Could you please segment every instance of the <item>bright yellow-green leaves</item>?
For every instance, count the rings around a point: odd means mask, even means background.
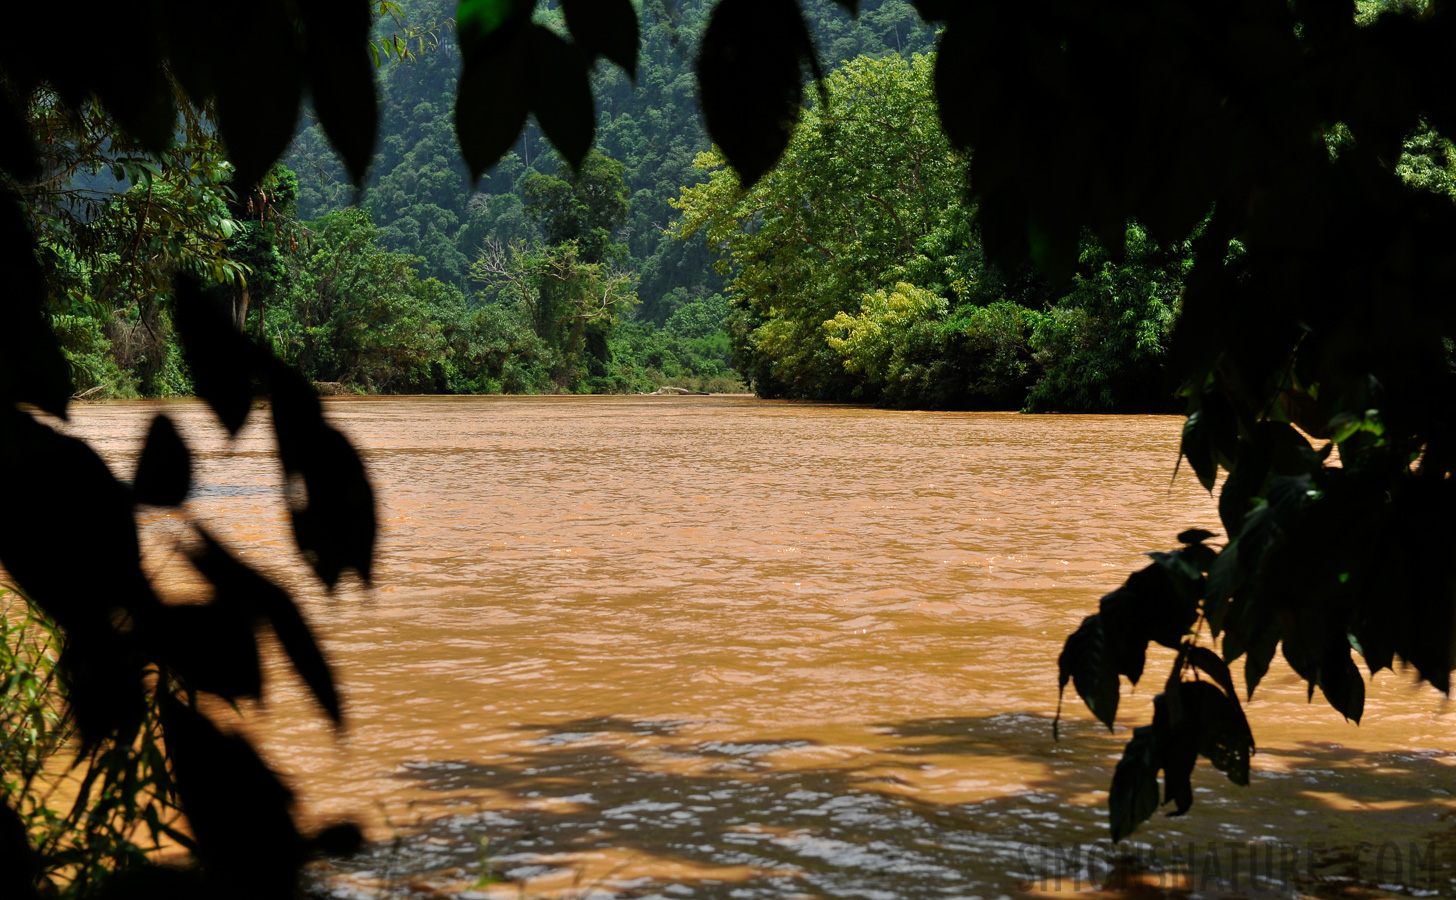
[[[945,315],[949,307],[948,301],[932,292],[901,281],[889,290],[882,289],[864,295],[858,315],[841,312],[824,324],[828,346],[844,358],[844,368],[850,372],[862,373],[873,379],[883,379],[892,359],[907,343],[906,332],[919,323]]]

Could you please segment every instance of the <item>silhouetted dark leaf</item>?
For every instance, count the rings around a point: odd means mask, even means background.
[[[1311,485],[1310,477],[1306,474],[1297,476],[1278,476],[1270,480],[1267,492],[1268,505],[1276,523],[1282,530],[1287,530],[1302,508],[1307,498]]]
[[[184,357],[189,367],[197,395],[207,401],[229,432],[235,435],[244,424],[252,405],[254,368],[257,362],[257,349],[229,323],[221,311],[206,298],[190,278],[178,279],[175,321]]]
[[[1115,668],[1118,674],[1128,677],[1131,683],[1136,685],[1142,676],[1146,660],[1146,651],[1148,640],[1145,621],[1139,598],[1125,588],[1120,588],[1103,597],[1099,605],[1099,614],[1103,631],[1109,642]]]
[[[1243,572],[1239,562],[1238,542],[1231,542],[1220,553],[1209,570],[1205,583],[1204,612],[1213,636],[1218,637],[1223,631],[1225,618],[1234,592],[1242,584]]]
[[[273,403],[273,417],[282,465],[287,474],[301,476],[306,496],[305,503],[290,503],[296,542],[322,580],[332,589],[345,569],[354,568],[367,583],[371,575],[376,526],[373,492],[358,454],[342,435],[324,422],[320,404],[310,385],[285,365],[275,360],[270,363],[269,380]]]
[[[229,700],[260,697],[262,678],[252,620],[245,609],[231,599],[235,593],[219,589],[217,598],[208,605],[193,604],[163,607],[144,621],[151,656],[167,664],[184,678],[189,687],[209,692]]]
[[[1237,537],[1242,531],[1254,497],[1258,496],[1263,490],[1270,470],[1272,449],[1268,440],[1241,440],[1238,463],[1225,481],[1220,493],[1218,507],[1221,520],[1231,537]]]
[[[1218,553],[1214,548],[1202,543],[1194,543],[1182,547],[1178,552],[1181,558],[1187,562],[1197,573],[1207,573],[1216,562]],[[1202,590],[1202,581],[1198,582],[1200,590]]]
[[[791,0],[722,0],[716,5],[702,40],[698,62],[698,74],[704,119],[708,132],[738,174],[744,186],[751,186],[776,164],[786,148],[798,117],[801,102],[804,66],[814,59],[812,44],[796,3]]]
[[[140,503],[163,506],[179,506],[184,502],[191,486],[191,460],[190,453],[178,434],[170,418],[159,413],[153,420],[138,464],[133,486],[134,498]]]
[[[1319,687],[1329,703],[1347,719],[1359,724],[1362,717],[1365,698],[1365,686],[1358,668],[1351,657],[1347,646],[1342,648],[1336,644],[1323,661],[1320,670]]]
[[[1177,649],[1197,618],[1198,602],[1202,595],[1202,575],[1177,552],[1151,554],[1155,563],[1130,575],[1123,589],[1135,596],[1142,629],[1147,638],[1170,648]]]
[[[1251,698],[1255,689],[1267,672],[1271,660],[1280,643],[1281,632],[1273,615],[1261,615],[1255,614],[1251,616],[1242,616],[1240,624],[1241,641],[1246,648],[1245,673],[1247,692],[1246,697]]]
[[[1424,491],[1407,491],[1395,500],[1390,518],[1390,528],[1374,561],[1369,583],[1362,592],[1361,631],[1379,648],[1386,634],[1396,656],[1416,668],[1420,676],[1443,694],[1450,694],[1453,646],[1456,642],[1456,605],[1452,598],[1449,549],[1456,541],[1450,510],[1455,502],[1449,476]]]
[[[35,244],[22,212],[9,191],[0,190],[0,270],[5,273],[5,289],[0,297],[0,400],[7,404],[29,402],[50,413],[64,419],[71,390],[70,371],[43,310],[44,290],[34,248]]]
[[[233,556],[205,530],[199,529],[203,547],[193,557],[194,566],[214,585],[217,603],[225,608],[241,610],[250,622],[264,620],[269,622],[285,652],[319,703],[336,724],[341,723],[341,706],[330,668],[310,629],[287,592]]]
[[[1184,814],[1192,807],[1193,799],[1191,775],[1197,759],[1198,749],[1199,710],[1197,696],[1189,696],[1182,682],[1175,682],[1163,693],[1154,698],[1154,721],[1152,727],[1158,739],[1157,746],[1160,753],[1158,761],[1164,773],[1164,803],[1173,802],[1176,808],[1168,815],[1179,816]]]
[[[81,440],[58,433],[14,408],[0,412],[0,467],[10,475],[0,487],[0,501],[9,514],[0,517],[0,563],[19,587],[64,629],[93,628],[110,622],[112,610],[143,611],[156,602],[142,569],[130,490],[114,478],[97,454]],[[74,538],[78,523],[85,523],[87,536],[86,565],[76,565]]]
[[[1269,467],[1275,475],[1311,475],[1320,469],[1321,459],[1306,439],[1288,423],[1278,422],[1261,422],[1261,432],[1266,432],[1269,449]]]
[[[1304,609],[1294,613],[1285,610],[1285,615],[1293,617],[1292,627],[1287,630],[1281,645],[1283,655],[1294,671],[1307,682],[1307,693],[1310,698],[1319,679],[1319,673],[1329,637],[1326,633],[1326,617],[1321,609]]]
[[[604,56],[625,70],[635,81],[639,46],[638,21],[636,10],[630,0],[562,0],[561,6],[574,43],[590,54]]]
[[[1203,487],[1211,492],[1216,480],[1217,468],[1203,410],[1198,410],[1189,415],[1183,427],[1181,452],[1188,460]]]
[[[82,620],[67,628],[65,645],[58,660],[58,667],[66,693],[68,708],[81,734],[84,753],[110,736],[128,743],[147,713],[143,681],[144,661],[131,636],[116,632],[108,623]]]
[[[1093,714],[1111,730],[1115,720],[1119,697],[1119,686],[1113,649],[1104,630],[1100,615],[1093,615],[1085,618],[1078,630],[1069,636],[1059,657],[1059,690],[1063,690],[1069,680]]]
[[[200,106],[208,101],[215,91],[214,67],[225,62],[221,57],[219,43],[225,43],[227,38],[218,38],[229,26],[228,21],[231,12],[226,4],[198,4],[185,0],[157,0],[158,21],[166,22],[166,28],[159,33],[172,72],[192,102]]]
[[[1250,759],[1254,751],[1253,739],[1246,719],[1235,697],[1223,693],[1207,682],[1185,682],[1182,686],[1185,708],[1196,708],[1199,731],[1198,752],[1207,758],[1234,783],[1243,786],[1248,784]]]
[[[0,896],[17,900],[39,900],[35,882],[40,870],[37,857],[29,841],[25,822],[5,802],[0,802]]]
[[[197,843],[197,852],[214,892],[222,890],[236,897],[292,897],[296,875],[303,856],[303,843],[291,818],[292,794],[266,766],[243,738],[222,735],[210,721],[168,694],[161,699],[164,734],[182,806]]]
[[[1121,841],[1152,815],[1159,805],[1158,772],[1161,767],[1161,756],[1156,735],[1152,726],[1142,726],[1137,728],[1114,772],[1109,798],[1110,824],[1113,843]]]
[[[312,96],[312,105],[331,144],[339,154],[356,185],[361,185],[373,155],[378,122],[374,74],[366,48],[371,24],[368,5],[352,0],[299,0],[304,26],[304,53]]]
[[[31,181],[39,177],[40,169],[35,154],[34,140],[26,121],[8,97],[0,97],[0,167],[18,181]]]
[[[1187,650],[1187,659],[1191,664],[1211,677],[1220,688],[1238,705],[1237,692],[1233,682],[1231,673],[1225,662],[1209,649],[1202,646],[1193,646]]]
[[[253,0],[247,3],[227,4],[222,33],[212,36],[212,43],[224,42],[221,57],[212,69],[219,131],[235,169],[234,183],[245,189],[257,184],[288,147],[297,123],[302,92],[302,67],[297,45],[297,29],[283,0]],[[269,48],[265,64],[258,64],[258,49]]]
[[[1180,543],[1189,544],[1200,543],[1216,535],[1206,529],[1196,528],[1192,528],[1179,533],[1177,539]]]
[[[517,142],[530,110],[529,59],[527,28],[513,23],[502,31],[493,32],[489,40],[468,42],[462,31],[461,42],[464,59],[455,106],[455,128],[461,151],[473,182],[494,165]]]
[[[107,54],[110,58],[109,77],[94,80],[97,95],[107,110],[127,134],[155,153],[160,153],[171,145],[175,131],[177,114],[173,102],[173,94],[151,34],[137,36],[143,45],[121,49],[112,33],[101,39],[111,45]]]
[[[533,23],[528,30],[530,70],[530,108],[543,132],[555,148],[574,170],[578,170],[591,147],[595,132],[596,112],[587,68],[588,60],[578,48],[568,43],[545,26]]]

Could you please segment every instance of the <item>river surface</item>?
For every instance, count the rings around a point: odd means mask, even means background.
[[[79,405],[68,430],[90,439],[121,477],[129,477],[151,415],[166,410],[197,453],[197,486],[186,513],[149,511],[142,521],[149,564],[159,585],[181,596],[194,589],[178,549],[192,517],[295,590],[334,664],[346,703],[347,729],[336,735],[274,653],[266,704],[245,707],[242,723],[294,787],[306,823],[353,818],[378,842],[364,856],[317,865],[318,890],[335,896],[853,898],[871,900],[1058,895],[1119,886],[1127,876],[1181,896],[1453,896],[1456,859],[1456,710],[1405,672],[1383,672],[1370,686],[1363,726],[1347,724],[1278,659],[1247,711],[1259,746],[1250,787],[1237,788],[1200,760],[1193,811],[1180,819],[1157,814],[1117,853],[1107,843],[1106,792],[1130,727],[1147,722],[1172,653],[1153,645],[1145,682],[1124,699],[1116,733],[1109,735],[1071,695],[1055,742],[1056,661],[1065,636],[1133,569],[1190,525],[1220,531],[1214,503],[1185,468],[1174,478],[1181,418],[899,412],[726,397],[375,398],[326,401],[327,416],[360,447],[377,491],[382,532],[374,587],[347,584],[332,596],[314,586],[292,548],[265,410],[232,442],[199,403]]]

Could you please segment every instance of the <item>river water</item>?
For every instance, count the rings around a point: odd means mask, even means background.
[[[1177,819],[1159,813],[1116,853],[1107,845],[1106,790],[1130,727],[1146,722],[1172,653],[1153,646],[1144,684],[1124,700],[1116,734],[1109,735],[1071,695],[1055,742],[1056,660],[1066,634],[1152,550],[1171,548],[1183,527],[1219,529],[1214,503],[1186,469],[1173,477],[1181,419],[899,412],[726,397],[534,398],[375,398],[326,402],[328,417],[360,447],[377,490],[382,533],[375,586],[346,585],[332,596],[312,585],[291,546],[265,410],[232,442],[199,403],[79,406],[68,429],[89,439],[123,478],[129,476],[151,414],[165,409],[197,452],[197,487],[186,513],[149,512],[142,524],[155,579],[179,596],[193,588],[178,550],[191,517],[296,590],[335,667],[346,702],[347,728],[337,736],[274,654],[266,704],[245,707],[242,723],[295,788],[305,822],[356,819],[377,842],[364,856],[317,865],[318,890],[335,896],[865,898],[1046,896],[1139,883],[1202,896],[1452,896],[1456,861],[1456,711],[1405,673],[1383,672],[1370,686],[1363,726],[1347,724],[1278,659],[1247,711],[1259,744],[1251,786],[1239,789],[1200,761],[1193,812]]]

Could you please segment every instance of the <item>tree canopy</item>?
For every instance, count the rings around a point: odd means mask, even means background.
[[[969,158],[969,192],[986,257],[1010,274],[1030,260],[1055,285],[1074,275],[1090,234],[1114,262],[1128,254],[1132,221],[1160,248],[1192,241],[1170,364],[1188,408],[1182,453],[1208,490],[1226,470],[1218,501],[1225,541],[1196,529],[1113,592],[1067,641],[1058,675],[1111,727],[1123,678],[1141,679],[1150,640],[1177,653],[1151,724],[1137,729],[1111,782],[1111,836],[1123,838],[1162,805],[1192,806],[1189,774],[1199,755],[1242,784],[1255,746],[1239,702],[1259,685],[1276,651],[1346,719],[1363,717],[1365,684],[1354,655],[1373,673],[1401,662],[1442,693],[1450,691],[1456,610],[1445,554],[1452,544],[1453,370],[1456,205],[1436,190],[1456,128],[1456,5],[1444,0],[1409,7],[1306,0],[1022,4],[998,0],[918,0],[920,15],[943,23],[933,77],[943,134]],[[87,752],[134,747],[144,723],[159,720],[200,871],[142,867],[109,890],[150,896],[204,890],[213,896],[285,895],[306,853],[357,833],[346,828],[305,837],[292,820],[289,795],[243,739],[226,735],[196,707],[198,691],[230,699],[260,692],[254,628],[268,624],[332,720],[343,715],[328,667],[289,596],[199,529],[190,558],[213,592],[206,605],[164,605],[140,568],[135,505],[180,503],[191,485],[186,447],[163,416],[153,426],[132,484],[117,480],[91,448],[44,425],[33,409],[64,417],[71,388],[67,360],[48,322],[33,190],[56,174],[31,103],[39,90],[76,120],[97,109],[153,160],[177,149],[179,109],[214,126],[241,194],[261,184],[290,139],[305,92],[357,185],[370,162],[377,118],[369,51],[370,3],[312,1],[194,5],[155,0],[133,7],[144,26],[118,40],[112,6],[79,3],[65,22],[68,41],[23,43],[5,57],[0,105],[0,266],[10,281],[0,312],[0,457],[7,470],[0,562],[67,638],[59,667]],[[628,0],[561,0],[562,29],[533,18],[534,0],[463,0],[458,13],[463,64],[453,108],[465,169],[478,178],[513,149],[529,115],[574,171],[582,168],[596,131],[590,71],[599,57],[633,75],[638,17]],[[369,578],[374,542],[373,496],[357,453],[324,419],[309,386],[182,278],[176,287],[175,319],[194,388],[233,433],[249,416],[256,384],[269,395],[283,470],[307,485],[290,510],[297,546],[329,587],[349,568]],[[812,35],[796,0],[720,0],[707,20],[698,52],[698,86],[708,132],[750,189],[791,147],[806,74],[822,72]],[[32,849],[14,809],[0,809],[6,895],[36,896]],[[899,283],[862,286],[887,321],[935,304]],[[19,34],[49,34],[52,11],[30,3],[12,11]],[[95,553],[84,567],[66,560],[75,523],[85,521]],[[229,217],[216,205],[203,215],[224,239]],[[851,322],[839,334],[853,356],[863,344]],[[1424,139],[1429,167],[1411,161],[1411,139]],[[155,238],[186,246],[171,224]],[[121,175],[140,187],[145,161]],[[1243,659],[1243,692],[1228,666]]]

